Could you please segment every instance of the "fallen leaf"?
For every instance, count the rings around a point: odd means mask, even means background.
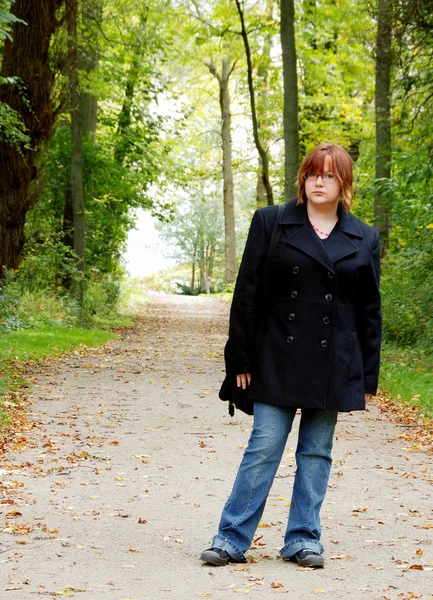
[[[280,588],[284,587],[282,583],[272,582],[271,585],[272,588],[277,589],[275,588]]]

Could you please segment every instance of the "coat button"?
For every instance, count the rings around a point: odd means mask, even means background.
[[[294,313],[290,313],[288,316],[289,321],[291,321],[295,320],[295,315]]]
[[[294,274],[298,274],[300,270],[298,266],[294,266],[293,268],[293,272]]]
[[[292,291],[291,293],[291,297],[295,299],[296,298],[298,297],[298,292],[296,291]]]
[[[321,346],[322,348],[326,348],[328,345],[328,341],[326,340],[322,340],[321,342]]]
[[[325,300],[329,302],[332,301],[332,295],[330,294],[326,294],[325,296]]]
[[[287,339],[287,343],[290,344],[294,341],[294,337],[292,336],[288,336]]]
[[[334,274],[332,272],[328,272],[328,278],[332,279],[333,277],[334,279]]]
[[[326,317],[322,317],[324,318],[322,319],[324,324],[326,325],[330,323],[330,318],[328,316],[324,316]]]

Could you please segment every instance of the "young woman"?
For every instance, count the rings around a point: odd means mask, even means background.
[[[352,159],[340,145],[322,144],[310,152],[303,161],[298,174],[298,198],[286,204],[279,222],[281,233],[272,262],[268,290],[262,289],[264,267],[277,212],[276,206],[258,209],[253,218],[236,284],[231,310],[229,338],[225,351],[227,378],[245,389],[254,401],[254,425],[231,494],[223,510],[217,535],[213,538],[212,547],[200,554],[203,561],[218,566],[233,562],[243,562],[258,525],[287,441],[297,409],[301,411],[296,457],[297,467],[284,544],[280,552],[283,559],[292,560],[303,566],[324,567],[320,514],[329,479],[334,431],[339,411],[363,410],[371,395],[376,395],[380,360],[381,316],[379,287],[380,253],[378,233],[350,213],[352,201]]]

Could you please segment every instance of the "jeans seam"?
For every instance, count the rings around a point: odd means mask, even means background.
[[[251,491],[249,500],[246,508],[242,515],[240,515],[237,521],[233,524],[228,533],[228,535],[235,529],[244,516],[247,514],[251,506],[260,472],[263,468],[263,460],[262,463],[259,468],[258,468]],[[272,433],[274,432],[275,428],[276,415],[276,411],[274,409],[273,416],[272,429]],[[267,436],[267,440],[265,452],[266,452],[266,457],[270,444],[271,436]]]
[[[304,528],[306,527],[309,519],[311,509],[312,501],[312,484],[311,486],[313,468],[317,460],[317,456],[314,456],[311,461],[308,477],[309,487],[309,501],[308,508],[304,522]],[[317,448],[321,446],[322,439],[323,437],[323,433],[325,420],[326,419],[322,418],[321,425],[317,442],[315,451],[317,454]],[[323,413],[322,417],[326,415]]]

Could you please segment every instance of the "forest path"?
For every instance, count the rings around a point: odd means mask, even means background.
[[[338,422],[330,487],[322,512],[326,567],[322,570],[305,570],[279,559],[293,480],[296,430],[292,433],[252,549],[248,553],[250,564],[214,568],[199,562],[199,552],[209,546],[248,438],[252,418],[238,413],[232,420],[216,394],[223,375],[222,351],[227,331],[228,304],[214,298],[157,296],[134,326],[104,347],[90,348],[36,369],[25,429],[13,439],[0,465],[0,508],[2,528],[0,539],[0,598],[15,600],[73,596],[85,600],[191,600],[202,597],[217,600],[243,597],[265,600],[272,598],[378,600],[433,599],[433,455],[415,451],[401,436],[402,428],[390,423],[376,407],[365,413],[342,414]]]

